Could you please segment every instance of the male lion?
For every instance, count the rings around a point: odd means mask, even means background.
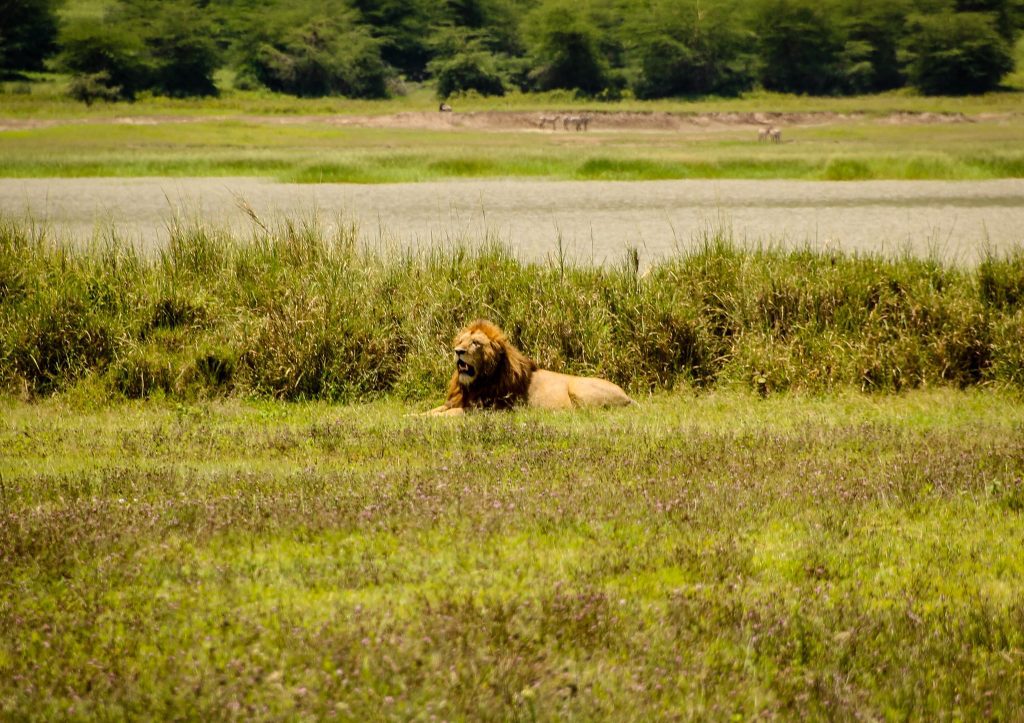
[[[456,369],[449,385],[448,397],[444,404],[425,413],[429,415],[455,415],[474,409],[507,409],[524,400],[529,407],[558,410],[580,407],[625,406],[634,402],[617,384],[599,378],[572,376],[538,368],[534,362],[513,346],[498,326],[486,320],[476,320],[456,335],[453,346],[456,359]]]

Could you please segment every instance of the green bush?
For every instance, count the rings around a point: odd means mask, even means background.
[[[110,102],[116,101],[122,97],[122,88],[112,84],[109,72],[105,71],[94,73],[76,74],[69,83],[68,94],[74,99],[89,105],[97,101]]]
[[[431,70],[434,74],[437,82],[437,93],[440,98],[447,98],[457,93],[473,91],[485,96],[501,96],[505,94],[504,82],[498,72],[494,58],[482,50],[462,52],[431,65]]]
[[[134,30],[123,25],[97,21],[81,21],[63,28],[60,40],[62,51],[57,60],[58,67],[78,78],[72,88],[82,100],[108,99],[112,97],[130,100],[141,90],[149,86],[152,73],[152,68],[144,43]]]
[[[219,94],[212,76],[220,64],[220,55],[207,23],[196,17],[195,9],[185,4],[163,3],[147,43],[151,58],[152,70],[150,86],[157,93],[174,97],[211,96]]]
[[[575,89],[587,94],[597,94],[609,86],[609,70],[607,60],[601,55],[599,30],[576,4],[567,2],[541,5],[531,18],[533,66],[530,74],[534,88],[543,91],[562,88]]]
[[[982,303],[997,310],[1012,310],[1024,307],[1024,250],[1018,248],[1000,256],[994,253],[989,253],[979,266],[978,271],[979,289]]]
[[[331,22],[323,18],[316,18],[301,27],[284,31],[280,36],[257,45],[245,58],[246,71],[269,89],[305,97],[336,95],[366,98],[387,98],[390,73],[380,54],[380,45],[363,30],[353,29],[342,32]]]
[[[910,83],[925,94],[978,94],[996,88],[1004,76],[1014,68],[1011,44],[998,32],[994,17],[985,13],[966,12],[956,13],[948,12],[934,15],[919,15],[912,18],[910,35],[906,43],[907,53],[911,59],[908,70]]]
[[[750,88],[754,80],[752,48],[739,24],[735,6],[729,3],[706,6],[689,3],[656,6],[652,12],[631,20],[630,25],[637,36],[643,38],[634,51],[640,71],[634,83],[635,96],[642,98],[706,94],[733,95]]]
[[[827,8],[814,0],[766,0],[757,7],[756,25],[761,64],[760,79],[765,89],[794,93],[827,94],[839,92],[842,86],[842,62],[843,40],[834,15],[828,12]]]

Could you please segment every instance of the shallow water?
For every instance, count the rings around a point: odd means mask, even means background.
[[[579,263],[616,263],[630,246],[638,248],[644,264],[699,242],[704,232],[724,229],[739,243],[830,248],[865,252],[935,254],[949,262],[972,263],[986,247],[998,250],[1024,242],[1024,180],[820,182],[769,180],[702,180],[623,182],[571,182],[515,180],[467,180],[413,184],[283,184],[251,178],[145,179],[104,178],[96,179],[0,179],[0,211],[50,222],[69,238],[81,240],[115,231],[149,249],[166,242],[170,220],[175,214],[246,234],[254,224],[241,207],[242,198],[268,226],[283,214],[298,220],[316,215],[327,228],[354,221],[364,241],[417,246],[477,243],[488,235],[509,243],[524,260],[542,260],[562,252]]]

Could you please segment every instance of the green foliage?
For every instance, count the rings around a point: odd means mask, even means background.
[[[840,7],[846,40],[842,57],[846,91],[856,93],[884,91],[902,86],[905,80],[900,46],[906,31],[906,18],[912,7],[906,0],[844,0]]]
[[[988,253],[978,268],[979,290],[983,303],[1000,311],[1024,309],[1024,250],[1019,249],[1003,255]]]
[[[639,60],[640,74],[635,84],[635,93],[640,99],[682,95],[733,95],[750,88],[753,83],[753,60],[748,34],[739,24],[735,5],[725,3],[706,7],[697,3],[662,3],[653,7],[651,12],[632,20],[629,29]]]
[[[113,102],[121,98],[121,87],[111,84],[109,71],[101,71],[97,73],[82,73],[75,75],[69,83],[68,94],[73,99],[89,105],[97,101]]]
[[[61,37],[62,52],[58,58],[58,66],[74,75],[70,95],[89,104],[94,100],[133,99],[142,89],[176,97],[217,95],[212,76],[220,61],[219,53],[211,37],[211,29],[189,0],[163,3],[156,9],[131,3],[112,8],[103,19],[84,19],[64,27]]]
[[[944,76],[951,78],[950,93],[993,87],[1008,68],[1007,50],[1019,36],[1024,17],[1020,0],[933,0],[924,4],[901,0],[764,0],[700,3],[693,0],[592,0],[582,3],[559,0],[273,0],[264,3],[251,0],[103,0],[67,0],[63,34],[74,47],[58,46],[66,59],[81,53],[82,36],[98,32],[88,26],[100,20],[116,34],[141,40],[146,50],[133,67],[153,92],[175,96],[213,94],[213,72],[226,63],[239,77],[238,87],[253,89],[261,85],[289,94],[382,97],[395,79],[444,85],[439,95],[471,89],[483,94],[497,92],[497,83],[526,90],[568,89],[602,99],[618,99],[629,85],[639,97],[741,93],[757,82],[768,90],[827,95],[873,92],[905,86],[909,70],[915,86],[929,93],[944,92]],[[54,50],[53,0],[0,0],[1,15],[15,19],[0,31],[0,68],[16,65],[37,68]],[[110,74],[110,86],[129,98],[138,90],[120,80],[116,57],[73,72],[90,75],[93,89],[102,90],[100,72]],[[81,91],[78,95],[101,98],[105,92]],[[120,36],[107,44],[124,50]],[[448,47],[447,37],[459,39],[457,48]]]
[[[373,30],[373,37],[381,41],[381,56],[385,62],[415,81],[424,79],[427,64],[430,60],[428,28],[435,21],[438,4],[435,0],[352,0],[352,4],[361,14],[362,18]]]
[[[761,81],[766,89],[785,92],[819,94],[835,93],[840,87],[843,40],[835,19],[817,0],[765,0],[757,9],[756,26],[761,58]]]
[[[0,0],[0,78],[8,71],[25,70],[42,70],[44,61],[55,49],[57,36],[57,23],[53,0]]]
[[[911,19],[911,33],[907,41],[907,49],[911,59],[908,75],[912,84],[926,94],[971,94],[982,93],[996,88],[1004,76],[1013,69],[1012,46],[998,33],[993,16],[981,13],[947,13],[931,15],[917,15]]]
[[[125,25],[98,20],[85,20],[62,29],[60,40],[62,51],[56,62],[62,69],[77,76],[83,76],[77,91],[81,99],[116,96],[125,99],[133,99],[137,93],[148,85],[151,72],[150,61],[143,41],[133,29]]]
[[[485,96],[500,96],[505,94],[505,85],[498,67],[498,60],[484,46],[483,42],[476,39],[463,43],[457,43],[454,49],[430,63],[429,68],[437,83],[437,96],[443,99],[460,92],[473,91]]]
[[[365,98],[382,98],[388,96],[387,83],[390,73],[381,58],[379,44],[362,29],[347,27],[347,18],[318,16],[297,27],[271,29],[269,39],[252,47],[244,61],[245,68],[270,89],[305,97],[336,95]]]
[[[561,88],[578,90],[586,94],[598,94],[610,84],[608,63],[600,53],[600,36],[597,28],[577,3],[560,0],[539,6],[530,17],[531,50],[534,61],[530,75],[535,88],[542,91]]]
[[[217,95],[217,91],[212,75],[220,64],[220,54],[212,37],[212,28],[202,15],[197,15],[197,7],[188,1],[180,1],[175,3],[161,2],[159,13],[154,20],[147,44],[152,60],[151,88],[158,93],[174,97],[203,96]]]
[[[368,399],[383,395],[422,396],[435,393],[450,371],[446,345],[460,325],[477,316],[490,316],[545,368],[607,376],[639,392],[684,385],[749,387],[765,394],[788,389],[825,390],[848,387],[881,391],[936,385],[1021,384],[1024,361],[1012,336],[1019,328],[1021,288],[1020,254],[988,259],[975,271],[941,267],[933,262],[776,251],[743,252],[721,237],[710,237],[702,247],[657,264],[641,278],[635,254],[613,269],[578,267],[560,262],[521,264],[502,246],[391,256],[357,250],[351,228],[326,239],[315,223],[284,222],[248,244],[197,225],[172,227],[171,243],[151,262],[117,246],[78,252],[41,242],[16,223],[3,224],[0,265],[0,382],[46,394],[87,377],[106,379],[114,389],[135,397],[157,390],[172,395],[243,393],[276,398]]]

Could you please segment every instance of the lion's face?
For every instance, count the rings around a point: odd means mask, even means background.
[[[468,386],[481,377],[489,376],[494,370],[500,357],[502,347],[496,340],[491,338],[485,331],[480,329],[469,328],[460,333],[453,343],[459,382],[462,386]]]

